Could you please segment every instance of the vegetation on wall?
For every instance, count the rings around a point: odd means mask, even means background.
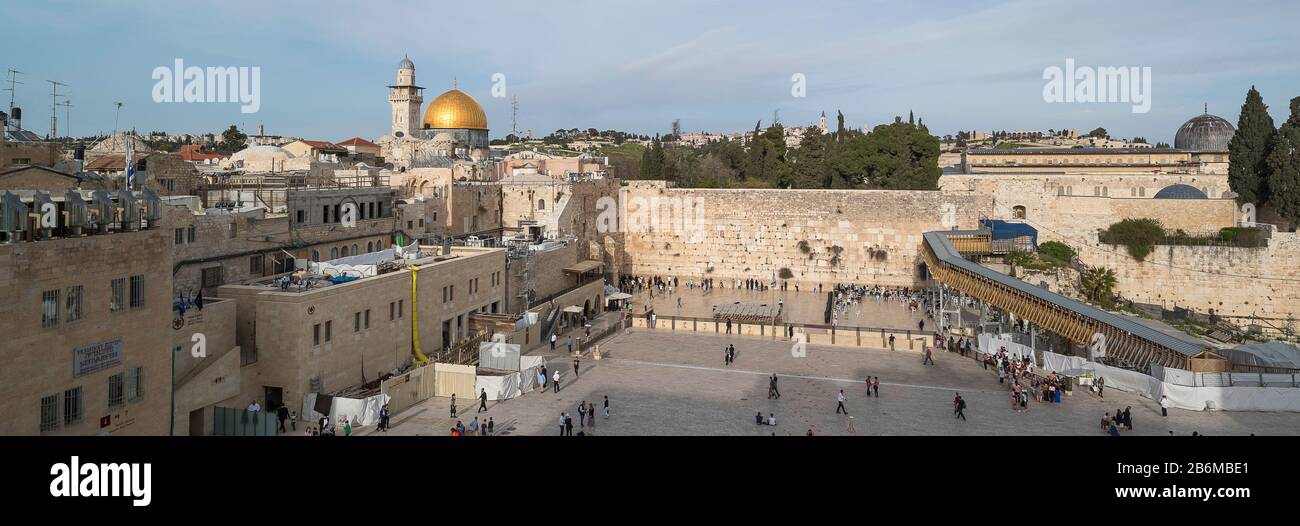
[[[1159,220],[1147,218],[1140,219],[1125,219],[1109,226],[1107,230],[1101,232],[1098,239],[1102,242],[1113,245],[1123,245],[1134,259],[1142,261],[1151,253],[1155,245],[1164,238],[1164,229]]]

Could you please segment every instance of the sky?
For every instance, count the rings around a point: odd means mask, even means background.
[[[124,129],[178,133],[218,132],[234,123],[245,131],[337,141],[356,136],[373,139],[390,131],[387,89],[404,54],[410,54],[427,102],[456,83],[485,107],[494,139],[511,132],[511,97],[519,98],[518,127],[540,136],[560,128],[613,129],[646,134],[667,133],[676,118],[684,131],[742,132],[776,117],[785,125],[811,125],[824,110],[832,127],[838,109],[851,127],[876,126],[914,111],[937,136],[969,130],[1107,129],[1112,136],[1171,142],[1180,124],[1207,108],[1235,124],[1248,88],[1257,86],[1277,123],[1287,119],[1289,99],[1300,95],[1300,1],[878,1],[566,0],[558,2],[469,0],[465,1],[136,1],[0,0],[0,19],[9,21],[0,69],[18,69],[17,105],[24,109],[24,127],[45,135],[50,126],[50,80],[61,81],[71,107],[58,109],[59,129],[79,136]],[[153,69],[172,66],[177,58],[190,67],[260,67],[260,110],[242,114],[238,103],[155,103]],[[1131,103],[1068,103],[1044,101],[1045,68],[1065,68],[1067,58],[1083,67],[1151,67],[1151,111],[1133,114]],[[496,74],[504,75],[504,98],[492,96]],[[792,96],[796,73],[805,79],[803,97]]]

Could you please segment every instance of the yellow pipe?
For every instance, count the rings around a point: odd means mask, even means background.
[[[415,355],[415,360],[418,365],[427,365],[432,361],[422,353],[421,349],[419,333],[418,312],[417,279],[417,272],[418,268],[414,266],[407,267],[411,274],[411,297],[412,301],[411,314],[411,328],[412,348]]]

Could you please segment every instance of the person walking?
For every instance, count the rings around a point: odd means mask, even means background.
[[[457,418],[456,397],[455,392],[451,395],[450,406],[450,418]]]
[[[876,397],[879,398],[879,390],[880,382],[878,376],[874,376],[876,377],[872,377],[872,388]]]
[[[871,376],[869,376],[864,380],[866,387],[866,394],[869,398],[872,394],[872,388]]]
[[[968,420],[964,414],[964,409],[966,408],[966,404],[964,400],[960,395],[961,394],[956,394],[954,401],[954,414],[957,416],[954,418],[959,418],[963,420],[963,421]]]
[[[481,388],[481,392],[479,398],[480,402],[480,406],[477,412],[483,412],[487,411],[487,396],[485,388]]]
[[[560,389],[560,374],[557,369],[557,371],[555,371],[552,379],[553,381],[553,388],[555,393],[558,393]]]
[[[571,334],[568,338],[568,351],[571,355],[573,352],[573,338]]]
[[[731,355],[729,347],[724,346],[724,365],[729,366],[731,361]]]
[[[388,404],[384,404],[380,412],[380,420],[379,427],[380,431],[385,432],[389,429],[390,410]]]
[[[608,396],[606,395],[603,402],[603,413],[605,418],[608,418],[610,413],[610,406]]]
[[[847,410],[844,404],[846,398],[843,390],[840,390],[837,396],[837,402],[836,415],[840,414],[842,412],[846,415],[848,414]]]
[[[896,350],[895,349],[895,337],[892,333],[888,339],[889,349],[892,351]]]
[[[934,362],[932,353],[932,349],[930,346],[926,346],[924,350],[924,354],[923,365],[934,365]]]
[[[487,435],[490,436],[494,433],[494,421],[492,417],[490,417],[488,423],[487,421],[486,427]]]
[[[559,432],[560,436],[565,436],[565,429],[566,415],[563,411],[559,418]]]
[[[1124,423],[1127,431],[1133,431],[1133,426],[1131,412],[1131,406],[1127,406],[1123,412],[1124,416]]]
[[[571,415],[565,415],[564,426],[565,436],[573,436],[573,424],[572,420]]]
[[[553,332],[550,337],[550,348],[553,353],[556,349],[556,336]]]
[[[579,360],[578,358],[574,358],[573,363],[573,367],[575,374],[575,378],[577,378],[579,374]]]
[[[595,424],[595,414],[596,410],[594,404],[595,403],[587,403],[587,415],[588,427],[594,428]]]
[[[279,424],[279,433],[286,433],[285,423],[289,417],[289,411],[287,406],[281,405],[277,410],[277,416]]]
[[[1168,400],[1167,396],[1162,395],[1160,402],[1162,417],[1167,417],[1168,415],[1169,400]]]

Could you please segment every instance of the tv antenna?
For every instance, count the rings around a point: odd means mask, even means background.
[[[74,106],[69,99],[65,97],[63,102],[55,104],[58,106],[63,106],[65,109],[65,127],[66,133],[71,139],[70,118],[70,108]]]
[[[69,86],[66,84],[52,80],[45,80],[52,84],[51,101],[51,122],[50,131],[47,138],[57,138],[57,112],[58,100],[60,96],[57,92],[59,86]]]
[[[9,87],[4,89],[11,92],[9,104],[9,115],[11,120],[15,120],[13,119],[16,91],[16,85],[25,83],[16,80],[17,75],[24,73],[10,68],[7,71],[9,77],[8,81],[10,85]],[[16,129],[20,129],[20,123],[15,122],[14,127]]]
[[[518,136],[519,132],[517,125],[517,116],[519,104],[517,95],[512,97],[512,134]]]
[[[119,101],[114,102],[116,108],[115,119],[115,123],[114,130],[113,134],[116,135],[118,128],[120,113],[120,111],[123,105],[123,102]]]

